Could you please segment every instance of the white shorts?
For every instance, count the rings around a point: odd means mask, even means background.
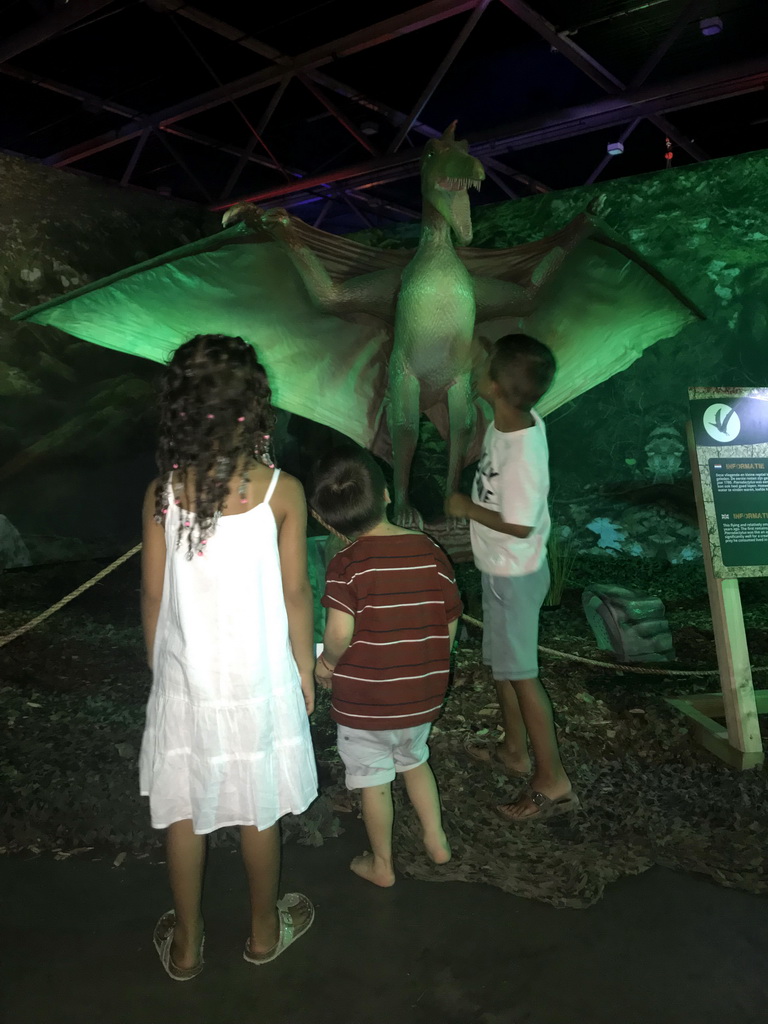
[[[346,770],[345,782],[348,789],[368,788],[393,782],[397,773],[415,768],[426,762],[429,757],[428,739],[433,723],[429,722],[414,727],[396,730],[384,730],[366,731],[339,725],[337,729],[337,746]]]

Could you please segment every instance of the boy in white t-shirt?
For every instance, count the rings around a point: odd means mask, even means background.
[[[540,820],[575,809],[579,802],[561,762],[554,725],[551,702],[538,677],[538,632],[540,611],[550,584],[546,545],[550,531],[548,449],[544,424],[533,408],[550,387],[556,369],[551,351],[538,340],[521,334],[502,337],[494,346],[485,375],[479,384],[480,395],[494,407],[494,421],[487,430],[471,496],[456,493],[447,499],[444,510],[448,516],[469,519],[474,560],[482,575],[484,624],[483,659],[492,668],[505,728],[504,740],[494,748],[467,746],[468,751],[476,760],[501,762],[512,775],[523,778],[531,772],[528,738],[533,752],[534,768],[530,786],[517,802],[497,808],[504,818],[515,823]]]

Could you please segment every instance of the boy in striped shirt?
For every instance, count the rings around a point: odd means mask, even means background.
[[[352,541],[329,562],[323,604],[328,611],[323,650],[316,663],[316,682],[332,691],[331,715],[338,727],[338,749],[345,766],[347,788],[362,789],[363,817],[372,851],[353,859],[350,867],[358,876],[385,888],[395,883],[392,853],[393,806],[390,783],[402,772],[408,796],[422,824],[425,849],[434,863],[446,863],[452,854],[443,829],[439,797],[431,768],[427,742],[432,722],[438,717],[448,683],[450,654],[462,608],[451,564],[440,548],[423,533],[402,529],[389,522],[385,513],[390,500],[381,468],[364,449],[338,449],[323,457],[315,468],[311,506],[322,522]]]

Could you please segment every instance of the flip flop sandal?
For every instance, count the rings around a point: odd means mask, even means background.
[[[525,779],[531,774],[530,771],[526,772],[521,772],[508,767],[499,754],[497,744],[490,747],[474,743],[468,738],[464,743],[464,749],[468,756],[477,762],[484,764],[499,764],[510,777],[518,779]]]
[[[505,809],[508,805],[501,805],[496,808],[498,814],[504,821],[514,824],[522,824],[533,821],[543,821],[562,814],[571,812],[580,806],[580,801],[577,795],[572,792],[554,800],[537,791],[531,790],[525,795],[539,808],[535,813],[519,816],[513,816]]]
[[[255,954],[250,951],[249,940],[247,940],[243,954],[243,958],[250,963],[257,965],[263,965],[274,960],[302,935],[309,929],[314,920],[315,913],[313,905],[307,897],[298,893],[288,893],[279,900],[277,904],[279,923],[279,939],[273,948],[264,954]],[[295,928],[290,909],[299,906],[309,912],[309,916],[305,922],[299,926]]]
[[[171,948],[175,923],[175,913],[172,909],[161,916],[155,927],[153,935],[153,942],[164,969],[172,980],[183,982],[191,980],[202,972],[204,964],[203,951],[205,936],[201,939],[199,959],[199,963],[193,968],[183,969],[176,966],[171,959]]]

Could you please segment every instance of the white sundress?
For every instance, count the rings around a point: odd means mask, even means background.
[[[180,517],[193,518],[176,506],[171,485],[165,527],[167,553],[164,584],[154,649],[153,677],[139,762],[141,795],[149,796],[152,827],[163,828],[179,820],[191,819],[195,833],[204,834],[225,826],[250,825],[266,829],[286,813],[302,813],[317,796],[316,766],[298,670],[290,644],[283,596],[276,521],[269,503],[280,473],[275,470],[263,502],[244,513],[220,517],[201,557],[187,558],[186,535],[177,547]]]

